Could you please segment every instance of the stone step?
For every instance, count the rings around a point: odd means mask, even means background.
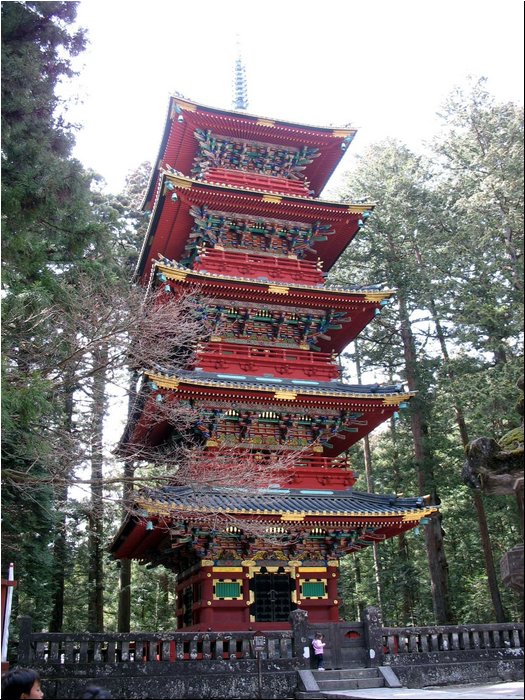
[[[314,671],[313,674],[320,691],[329,691],[379,688],[384,687],[384,677],[378,672],[377,668],[349,668],[324,671]]]
[[[349,679],[329,680],[320,680],[316,679],[320,690],[325,691],[352,690],[361,689],[380,688],[384,687],[384,680],[379,678],[359,679]]]
[[[312,700],[322,697],[329,698],[345,697],[344,692],[355,690],[385,688],[385,682],[384,675],[376,668],[354,668],[335,669],[324,671],[309,671],[313,683],[311,687],[305,686],[302,690],[297,692],[295,696],[298,700]],[[309,683],[306,677],[305,682]]]
[[[372,668],[356,667],[357,668],[334,669],[329,669],[325,671],[320,671],[314,670],[313,674],[316,680],[348,679],[371,678],[377,678],[381,676],[376,668]]]

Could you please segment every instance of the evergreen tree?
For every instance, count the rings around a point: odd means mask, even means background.
[[[446,104],[445,125],[436,145],[436,158],[427,162],[410,154],[402,145],[389,142],[375,146],[349,183],[350,195],[367,195],[379,203],[376,211],[338,266],[338,279],[352,281],[387,281],[398,290],[397,303],[361,335],[374,343],[362,345],[365,369],[381,368],[387,377],[395,366],[395,354],[405,353],[404,379],[411,379],[405,370],[415,370],[410,385],[419,392],[410,412],[421,416],[423,463],[424,481],[444,500],[441,510],[447,532],[444,544],[450,569],[451,610],[469,622],[467,611],[476,610],[477,620],[490,621],[490,606],[481,611],[474,597],[479,594],[479,585],[469,587],[473,575],[481,585],[486,585],[483,558],[471,524],[474,510],[466,505],[472,498],[459,479],[467,435],[501,435],[520,419],[508,410],[515,401],[515,384],[522,366],[522,299],[523,277],[521,249],[523,240],[522,175],[523,152],[522,111],[512,105],[497,105],[483,89],[482,81],[467,96],[458,90]],[[501,528],[494,516],[500,508],[515,510],[515,503],[487,502],[475,495],[475,507],[480,525],[491,594],[497,620],[505,619],[492,559],[505,552],[509,529]],[[506,591],[502,592],[505,606],[517,610]],[[487,536],[490,530],[493,534],[492,547]],[[463,545],[467,542],[470,549],[466,556]],[[373,457],[377,476],[377,456]]]
[[[429,435],[429,425],[432,402],[429,379],[423,347],[418,342],[419,311],[424,308],[420,296],[425,287],[425,279],[414,255],[414,245],[419,235],[418,205],[424,208],[428,197],[425,186],[429,176],[420,159],[396,142],[390,142],[373,147],[368,162],[356,173],[352,187],[355,192],[358,188],[361,196],[365,193],[380,204],[370,223],[360,235],[365,241],[367,266],[373,281],[387,281],[397,290],[396,302],[401,344],[394,344],[404,359],[403,375],[410,390],[417,390],[419,394],[411,401],[410,418],[414,453],[413,466],[418,490],[421,495],[429,494],[433,503],[439,503],[435,472],[437,466]],[[441,523],[440,516],[431,519],[425,530],[432,586],[435,620],[440,624],[452,623],[454,617],[450,600],[448,581],[448,567],[443,543]]]
[[[56,92],[60,81],[72,77],[71,58],[84,49],[84,33],[70,28],[76,17],[77,2],[3,2],[2,7],[2,191],[3,381],[2,404],[3,427],[2,458],[5,483],[2,490],[4,556],[15,562],[17,576],[23,584],[18,587],[19,613],[33,612],[36,627],[44,624],[50,613],[53,562],[49,546],[54,538],[58,552],[60,538],[55,532],[55,498],[64,499],[55,492],[55,475],[65,467],[55,455],[57,431],[66,426],[69,420],[71,389],[66,382],[56,383],[49,372],[49,359],[57,367],[68,350],[60,335],[61,324],[53,307],[62,296],[63,273],[87,257],[103,231],[91,215],[91,177],[71,155],[74,136]]]

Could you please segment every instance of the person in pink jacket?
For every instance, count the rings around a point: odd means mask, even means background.
[[[323,666],[324,659],[323,657],[325,644],[324,639],[324,635],[318,631],[315,636],[312,642],[312,646],[313,648],[317,666],[317,670],[324,671],[325,669]]]

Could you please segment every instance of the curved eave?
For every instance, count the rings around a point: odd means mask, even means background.
[[[155,555],[155,548],[168,534],[169,528],[182,519],[192,522],[210,523],[209,527],[219,532],[222,524],[227,527],[234,519],[242,529],[242,520],[255,521],[260,525],[283,525],[287,528],[323,527],[360,532],[357,543],[348,547],[347,552],[354,551],[375,541],[388,538],[414,528],[439,511],[437,506],[429,504],[429,497],[402,498],[392,494],[385,495],[364,493],[352,490],[342,491],[295,489],[257,489],[200,487],[196,490],[189,486],[169,486],[158,489],[144,489],[138,494],[134,514],[128,517],[109,549],[116,558],[147,558]],[[148,520],[151,527],[145,527]]]
[[[401,497],[391,494],[372,494],[352,490],[342,491],[298,489],[253,489],[214,487],[169,486],[158,489],[143,489],[138,495],[136,506],[145,516],[171,515],[172,511],[194,513],[219,513],[237,515],[266,516],[286,522],[288,514],[299,515],[300,519],[329,517],[353,519],[358,525],[364,517],[374,519],[380,518],[397,519],[401,522],[412,522],[431,515],[439,510],[437,506],[429,504],[428,497]]]
[[[243,289],[256,291],[259,298],[278,300],[285,302],[288,297],[295,299],[289,305],[297,305],[296,297],[302,296],[306,298],[311,296],[319,297],[318,308],[324,308],[329,303],[344,303],[351,300],[355,303],[368,303],[377,304],[394,296],[396,290],[357,290],[339,286],[315,286],[296,284],[288,284],[283,282],[224,275],[192,270],[179,266],[171,266],[157,262],[154,266],[154,273],[162,274],[169,280],[177,282],[190,282],[204,288],[208,281],[221,288],[232,285]]]
[[[323,509],[303,509],[293,506],[287,508],[267,507],[249,507],[210,505],[203,505],[197,499],[192,503],[187,500],[170,504],[154,499],[138,500],[137,505],[146,511],[149,516],[168,516],[173,513],[211,514],[209,513],[237,516],[263,517],[268,516],[282,522],[290,522],[285,513],[293,513],[302,516],[301,520],[325,518],[335,519],[340,518],[351,519],[360,525],[370,519],[386,519],[390,521],[396,520],[401,523],[418,522],[424,517],[428,517],[438,511],[437,507],[431,507],[396,509],[358,510],[343,508],[340,503],[335,503]]]
[[[153,199],[158,181],[158,168],[166,164],[184,173],[189,173],[197,150],[197,142],[193,134],[196,128],[209,129],[221,135],[237,138],[252,139],[265,142],[298,147],[306,145],[319,148],[321,155],[305,168],[304,174],[316,194],[320,193],[328,181],[344,154],[341,147],[345,139],[353,138],[358,130],[348,126],[337,128],[301,124],[259,116],[243,112],[225,110],[204,105],[185,99],[171,96],[168,113],[156,163],[153,168],[143,208],[147,208]],[[179,122],[177,116],[182,115],[183,121]]]
[[[326,127],[303,123],[286,121],[238,110],[227,110],[200,103],[184,98],[173,96],[170,99],[171,110],[175,110],[177,106],[184,113],[204,115],[209,118],[218,117],[257,126],[278,130],[281,129],[289,131],[300,132],[306,135],[309,134],[331,138],[350,135],[356,132],[356,128],[347,126],[337,127]]]
[[[147,372],[146,377],[160,388],[181,391],[185,389],[191,391],[200,387],[204,395],[207,389],[219,389],[258,395],[262,397],[286,401],[288,405],[293,404],[300,405],[310,399],[330,399],[371,402],[381,408],[385,406],[396,406],[411,399],[416,392],[397,391],[393,388],[362,385],[346,385],[341,382],[320,382],[315,383],[301,380],[283,380],[279,383],[268,381],[257,381],[254,376],[235,380],[225,375],[187,371],[176,374],[170,375],[154,372]]]
[[[191,205],[207,206],[234,214],[244,214],[251,213],[255,216],[264,216],[292,222],[313,223],[320,221],[329,225],[336,231],[324,241],[316,243],[316,254],[321,258],[323,271],[328,272],[359,230],[359,221],[364,212],[370,212],[375,208],[375,203],[344,203],[269,192],[214,183],[203,182],[164,172],[138,262],[136,275],[144,281],[149,272],[147,261],[160,255],[179,261],[183,256],[194,221],[189,212]],[[170,195],[176,192],[178,200],[174,202]],[[166,189],[167,182],[173,190]]]
[[[190,270],[181,266],[171,266],[156,262],[152,269],[150,284],[151,288],[160,284],[159,276],[172,287],[197,287],[203,295],[215,300],[265,304],[294,309],[305,307],[312,309],[326,310],[327,306],[337,311],[343,311],[346,315],[340,329],[329,329],[325,338],[318,338],[317,345],[321,351],[339,353],[358,336],[395,294],[395,290],[358,290],[346,288],[342,286],[312,286],[259,280],[250,278],[229,276]]]
[[[260,201],[275,203],[294,203],[299,207],[304,206],[307,210],[338,212],[344,215],[350,213],[358,214],[372,209],[376,206],[374,202],[356,203],[347,203],[316,198],[263,190],[255,188],[243,187],[217,182],[203,181],[197,180],[166,170],[161,173],[163,177],[163,185],[167,181],[171,182],[176,189],[185,190],[194,188],[205,190],[216,190],[235,193],[254,194],[260,195]]]
[[[380,388],[380,393],[372,393],[369,386],[333,384],[329,382],[320,382],[317,387],[294,384],[292,380],[285,384],[272,384],[268,379],[252,377],[241,380],[224,379],[220,376],[197,372],[181,372],[178,376],[149,372],[145,377],[154,385],[147,397],[140,414],[133,417],[126,431],[126,440],[122,440],[118,449],[122,456],[133,453],[139,445],[157,446],[165,440],[170,430],[163,406],[170,406],[171,402],[190,401],[203,406],[222,401],[259,410],[281,410],[288,411],[315,410],[344,410],[364,414],[351,431],[342,430],[330,444],[325,444],[323,450],[325,456],[336,457],[390,418],[400,407],[414,396],[414,392],[403,392]],[[244,447],[249,449],[251,443],[247,442]]]

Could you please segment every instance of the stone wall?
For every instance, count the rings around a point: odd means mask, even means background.
[[[111,691],[113,698],[125,698],[129,700],[136,700],[149,698],[161,700],[175,698],[185,699],[206,698],[276,698],[289,698],[294,696],[297,680],[297,666],[292,662],[279,662],[261,661],[260,674],[257,661],[224,661],[133,662],[121,664],[93,664],[77,665],[73,668],[67,665],[33,664],[41,675],[44,693],[47,700],[80,698],[85,687],[92,682]]]

